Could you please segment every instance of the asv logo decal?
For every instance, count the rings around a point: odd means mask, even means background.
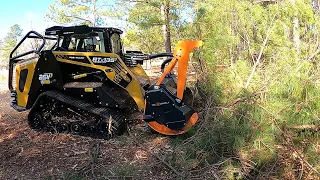
[[[39,74],[39,80],[41,84],[50,84],[50,78],[54,77],[53,76],[53,74],[51,73],[46,73],[42,74]]]
[[[115,62],[117,59],[118,58],[108,57],[93,57],[92,60],[93,63],[101,64],[111,62]]]

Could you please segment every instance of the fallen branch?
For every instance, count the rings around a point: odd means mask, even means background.
[[[312,60],[319,52],[320,54],[320,47],[319,40],[319,36],[317,36],[317,48],[315,52],[308,57],[308,60]]]
[[[300,161],[304,162],[309,168],[317,174],[320,175],[320,172],[307,161],[304,157],[299,151],[295,149],[295,146],[293,142],[292,141],[291,137],[290,137],[286,134],[284,134],[284,139],[285,137],[287,144],[288,142],[287,149],[288,147],[290,151],[295,153]]]
[[[293,125],[295,126],[290,126],[289,129],[302,130],[308,130],[319,131],[320,130],[320,126],[314,125]]]
[[[226,163],[230,160],[234,158],[232,157],[230,157],[226,159],[221,162],[213,164],[208,165],[200,169],[191,170],[190,173],[190,174],[194,173],[198,173],[205,172],[215,167],[218,168],[222,165]]]
[[[206,107],[202,110],[205,114],[203,116],[203,120],[202,118],[201,124],[197,131],[194,135],[189,138],[185,140],[183,144],[185,145],[194,140],[194,137],[195,139],[207,124],[205,122],[210,118],[211,112],[210,110],[214,103],[213,99],[214,99],[211,95],[208,99],[208,101],[206,103]]]
[[[260,93],[264,93],[268,91],[260,91],[258,92],[252,93],[250,96],[239,98],[232,102],[224,106],[225,108],[233,106],[241,102],[243,102],[256,96],[262,94]]]
[[[310,60],[313,59],[319,52],[320,54],[320,47],[318,47],[316,51],[311,55],[307,58]]]
[[[262,44],[261,49],[258,57],[256,61],[249,77],[245,86],[245,89],[247,89],[249,85],[251,80],[253,77],[254,73],[256,70],[256,69],[260,62],[261,57],[268,40],[274,25],[273,24],[274,20],[276,16],[275,14],[268,29],[266,37],[264,40],[263,45]]]
[[[317,174],[320,175],[319,171],[314,167],[306,160],[305,161],[305,157],[304,159],[303,157],[298,151],[291,147],[288,148],[292,149],[293,152],[296,152],[297,156],[300,160],[301,161],[302,161],[312,170]]]
[[[146,151],[150,154],[155,157],[161,162],[174,172],[177,176],[183,177],[183,175],[179,172],[172,166],[167,162],[157,155],[155,154],[147,148],[141,145],[141,143],[137,143],[139,142],[135,141],[136,137],[134,137],[131,135],[129,135],[131,139],[132,139],[134,143],[142,149]]]
[[[87,171],[91,171],[91,173],[93,177],[94,180],[98,179],[98,177],[96,175],[94,170],[96,165],[97,164],[100,153],[100,149],[101,141],[99,140],[93,140],[93,141],[89,143],[92,143],[89,148],[88,150],[89,156],[90,154],[91,161],[86,165],[82,167],[78,170],[76,171],[79,173],[83,173]]]
[[[259,4],[262,3],[278,3],[282,1],[280,0],[258,0],[253,3]]]

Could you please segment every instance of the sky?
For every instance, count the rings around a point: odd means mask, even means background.
[[[55,25],[51,22],[49,22],[45,18],[46,13],[48,12],[48,6],[54,2],[54,0],[0,0],[0,39],[4,38],[8,32],[11,26],[18,23],[23,30],[23,34],[24,34],[31,30],[35,30],[41,32],[45,30],[45,28]]]
[[[54,3],[55,0],[0,0],[0,39],[3,39],[9,31],[11,26],[18,23],[23,30],[23,35],[30,31],[30,30],[34,30],[42,34],[46,28],[59,24],[54,23],[45,17],[49,10],[48,9],[49,5]],[[126,25],[127,23],[118,19],[110,18],[105,18],[105,26],[110,26],[118,28],[125,30]],[[108,0],[112,4],[117,0]],[[189,17],[188,14],[184,16]]]
[[[41,33],[47,28],[58,24],[51,21],[45,17],[49,10],[48,8],[50,4],[53,4],[55,0],[0,0],[0,39],[3,39],[9,31],[11,26],[18,23],[23,30],[23,35],[30,31],[30,30],[34,30]],[[125,26],[125,22],[110,18],[106,18],[106,26],[111,26],[123,29]],[[114,0],[111,0],[106,2],[114,3]]]

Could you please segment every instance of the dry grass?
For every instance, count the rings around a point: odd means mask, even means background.
[[[246,93],[238,98],[230,99],[224,105],[219,99],[219,88],[215,87],[210,87],[211,83],[206,77],[209,77],[205,73],[201,75],[198,68],[196,70],[202,79],[198,91],[199,98],[202,105],[201,120],[198,124],[193,132],[188,136],[175,139],[177,145],[175,153],[176,161],[179,167],[184,167],[179,170],[185,172],[186,176],[190,178],[203,179],[210,177],[215,177],[212,179],[319,179],[320,162],[319,155],[320,155],[319,146],[320,141],[317,126],[305,126],[306,128],[292,128],[293,126],[288,126],[281,121],[277,119],[280,115],[275,113],[269,112],[263,107],[263,103],[259,101],[260,95],[268,92]],[[273,132],[268,131],[270,126],[274,126]],[[263,123],[259,121],[259,117],[263,119]]]
[[[0,69],[0,91],[4,91],[7,90],[8,76],[8,70],[4,69]]]
[[[306,133],[301,129],[297,132],[283,126],[278,127],[277,132],[273,137],[275,144],[268,144],[262,140],[258,141],[253,137],[259,128],[264,128],[264,126],[257,126],[255,119],[248,116],[252,111],[251,107],[259,96],[249,95],[234,100],[235,103],[219,104],[218,92],[208,95],[203,86],[209,84],[205,74],[199,72],[208,72],[205,66],[190,66],[189,72],[194,72],[188,80],[188,84],[195,84],[196,80],[201,80],[193,90],[197,97],[193,101],[195,107],[200,113],[199,123],[186,134],[175,137],[169,137],[145,132],[143,127],[144,123],[140,120],[132,123],[130,135],[124,135],[110,141],[106,141],[70,135],[61,134],[39,133],[28,128],[26,121],[26,113],[17,113],[8,106],[9,94],[2,92],[0,96],[0,163],[0,179],[12,178],[25,179],[143,179],[319,179],[319,161],[314,159],[315,154],[320,155],[319,141],[316,137],[318,132],[314,132],[306,137],[301,136]],[[158,76],[159,66],[154,66],[148,70],[152,77]],[[1,87],[6,91],[6,79]],[[258,147],[253,146],[254,142],[260,142]],[[308,152],[311,147],[312,153]]]
[[[0,93],[0,140],[0,179],[44,179],[48,178],[57,179],[68,179],[72,178],[89,179],[107,178],[120,179],[126,178],[137,179],[168,179],[175,173],[171,170],[154,156],[154,154],[160,157],[162,152],[170,146],[166,138],[155,134],[143,132],[143,124],[132,124],[130,136],[124,135],[108,141],[78,136],[63,134],[55,134],[39,132],[30,129],[27,124],[26,120],[27,112],[19,113],[9,107],[9,93]]]

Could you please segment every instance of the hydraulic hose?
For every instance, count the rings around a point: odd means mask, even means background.
[[[152,59],[162,57],[173,57],[173,54],[171,53],[159,53],[157,54],[152,54],[148,56],[148,59]]]
[[[161,72],[163,72],[166,65],[167,64],[173,59],[173,53],[160,53],[156,54],[152,54],[147,56],[147,60],[149,60],[161,57],[170,57],[164,61],[161,65]]]
[[[164,69],[167,63],[168,65],[169,61],[170,63],[173,58],[174,57],[172,57],[170,58],[169,58],[164,61],[163,62],[161,65],[161,72],[164,72]]]

